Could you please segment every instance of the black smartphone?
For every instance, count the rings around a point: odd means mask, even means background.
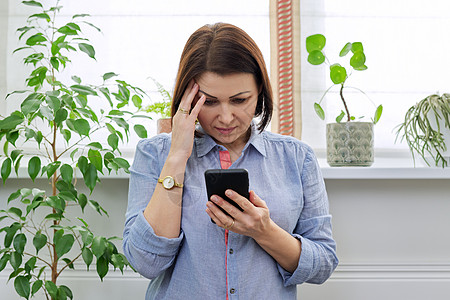
[[[212,195],[217,195],[221,197],[242,211],[241,207],[232,200],[225,196],[225,192],[227,189],[231,189],[249,200],[249,184],[248,171],[245,169],[209,169],[204,172],[205,179],[208,198],[209,202]],[[227,214],[222,208],[220,209]]]

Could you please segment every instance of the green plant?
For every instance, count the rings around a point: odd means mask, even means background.
[[[351,88],[345,85],[351,73],[347,70],[352,70],[348,67],[347,69],[339,63],[331,64],[323,52],[326,42],[325,36],[321,34],[317,34],[306,37],[306,49],[308,53],[307,61],[313,65],[320,65],[324,62],[330,66],[330,77],[333,83],[323,94],[319,102],[314,103],[314,109],[318,116],[323,120],[325,119],[325,113],[323,109],[320,105],[325,96],[331,89],[334,85],[340,85],[340,92],[339,92],[344,108],[335,120],[339,123],[346,115],[348,123],[349,122],[356,119],[355,116],[351,115],[346,101],[344,97],[344,88]],[[343,57],[352,51],[352,55],[349,62],[350,66],[353,70],[360,71],[366,70],[367,66],[365,65],[366,59],[363,46],[361,42],[356,42],[352,43],[348,42],[342,49],[338,56]],[[378,122],[381,116],[383,108],[380,104],[376,109],[374,116],[372,120],[375,125]],[[353,88],[365,94],[364,92],[357,88]]]
[[[444,94],[441,96],[434,94],[423,99],[407,110],[404,120],[398,127],[397,132],[397,139],[400,137],[406,141],[414,159],[414,153],[419,154],[429,166],[426,156],[429,156],[433,159],[436,166],[448,167],[448,157],[443,153],[449,149],[444,139],[444,131],[450,132],[450,94]]]
[[[0,158],[3,186],[13,170],[18,173],[20,166],[26,164],[29,177],[34,182],[37,177],[47,178],[50,184],[35,188],[20,188],[9,196],[6,209],[0,210],[0,233],[4,234],[4,241],[0,249],[0,272],[9,263],[13,270],[8,279],[14,279],[14,287],[19,296],[28,299],[40,291],[48,299],[73,299],[72,291],[65,285],[57,285],[57,280],[63,271],[73,267],[76,261],[84,262],[87,268],[95,263],[98,275],[102,281],[110,265],[121,270],[128,265],[125,255],[119,253],[114,243],[115,237],[97,236],[83,217],[86,207],[91,207],[101,215],[108,214],[97,201],[90,199],[101,174],[122,171],[128,172],[129,162],[120,157],[119,143],[127,143],[130,132],[130,118],[147,116],[139,114],[145,94],[142,90],[118,79],[114,80],[118,75],[112,72],[104,73],[102,85],[85,84],[79,76],[70,74],[69,66],[73,55],[84,54],[95,60],[95,50],[87,37],[82,34],[86,29],[101,30],[85,20],[88,15],[82,14],[74,15],[68,23],[58,24],[58,16],[62,8],[57,0],[55,5],[47,9],[38,1],[22,1],[24,5],[30,6],[39,11],[28,17],[26,26],[18,29],[20,42],[26,44],[13,52],[25,53],[24,64],[33,68],[26,82],[26,89],[8,94],[7,99],[22,98],[19,109],[4,117],[0,116],[0,142],[5,143]],[[143,125],[135,125],[134,129],[140,137],[148,136]]]
[[[170,118],[171,114],[171,107],[172,97],[169,91],[166,90],[163,85],[153,78],[151,78],[157,88],[158,92],[162,98],[162,101],[156,102],[150,105],[145,108],[145,111],[149,113],[155,113],[161,117],[159,118]]]

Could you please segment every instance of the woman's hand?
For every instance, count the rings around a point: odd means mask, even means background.
[[[265,202],[258,197],[253,191],[250,191],[249,200],[233,191],[227,189],[226,195],[240,206],[244,211],[242,212],[238,209],[217,195],[212,196],[212,203],[208,200],[206,211],[216,224],[221,227],[243,235],[251,237],[288,272],[292,273],[297,269],[299,260],[301,253],[301,241],[294,237],[271,220],[268,207]],[[231,216],[228,216],[219,209],[218,206],[224,209]]]
[[[177,111],[172,120],[172,141],[169,156],[173,158],[176,157],[186,160],[190,157],[192,151],[196,119],[205,100],[205,96],[200,97],[191,110],[192,105],[198,93],[199,87],[197,83],[193,80],[191,80],[181,100]]]
[[[256,240],[265,235],[270,230],[272,225],[274,224],[270,218],[269,210],[265,202],[256,195],[254,191],[250,191],[250,195],[248,199],[231,190],[227,190],[226,193],[227,197],[237,203],[243,210],[243,212],[217,195],[212,196],[211,199],[212,203],[208,201],[206,211],[208,214],[217,225],[225,229],[228,229],[234,232],[254,238]],[[228,216],[219,209],[218,206],[225,210],[230,216]]]

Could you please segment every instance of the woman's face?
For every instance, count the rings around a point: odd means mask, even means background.
[[[228,150],[245,145],[248,138],[247,133],[255,113],[258,99],[259,89],[253,75],[249,73],[239,73],[223,76],[210,72],[204,72],[196,81],[199,85],[199,95],[206,95],[206,100],[198,115],[198,119],[205,132],[209,135],[219,144],[225,146]]]

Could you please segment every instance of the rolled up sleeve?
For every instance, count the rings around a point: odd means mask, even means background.
[[[304,160],[301,178],[302,182],[304,206],[296,227],[292,235],[301,241],[301,253],[297,268],[292,274],[278,266],[284,281],[285,286],[296,284],[300,284],[305,282],[310,283],[320,284],[326,281],[334,271],[338,264],[338,259],[336,253],[336,244],[332,236],[332,226],[331,221],[332,217],[329,213],[329,208],[328,199],[323,178],[319,166],[310,148]]]
[[[161,157],[161,153],[165,153],[164,148],[170,146],[170,141],[168,137],[163,135],[148,139],[141,140],[137,145],[135,157],[130,172],[130,178],[128,198],[128,206],[126,214],[126,221],[123,236],[123,245],[124,253],[131,265],[143,276],[152,279],[156,277],[173,264],[184,236],[183,232],[176,238],[170,239],[156,235],[153,229],[144,217],[143,212],[151,198],[155,188],[165,157]]]

